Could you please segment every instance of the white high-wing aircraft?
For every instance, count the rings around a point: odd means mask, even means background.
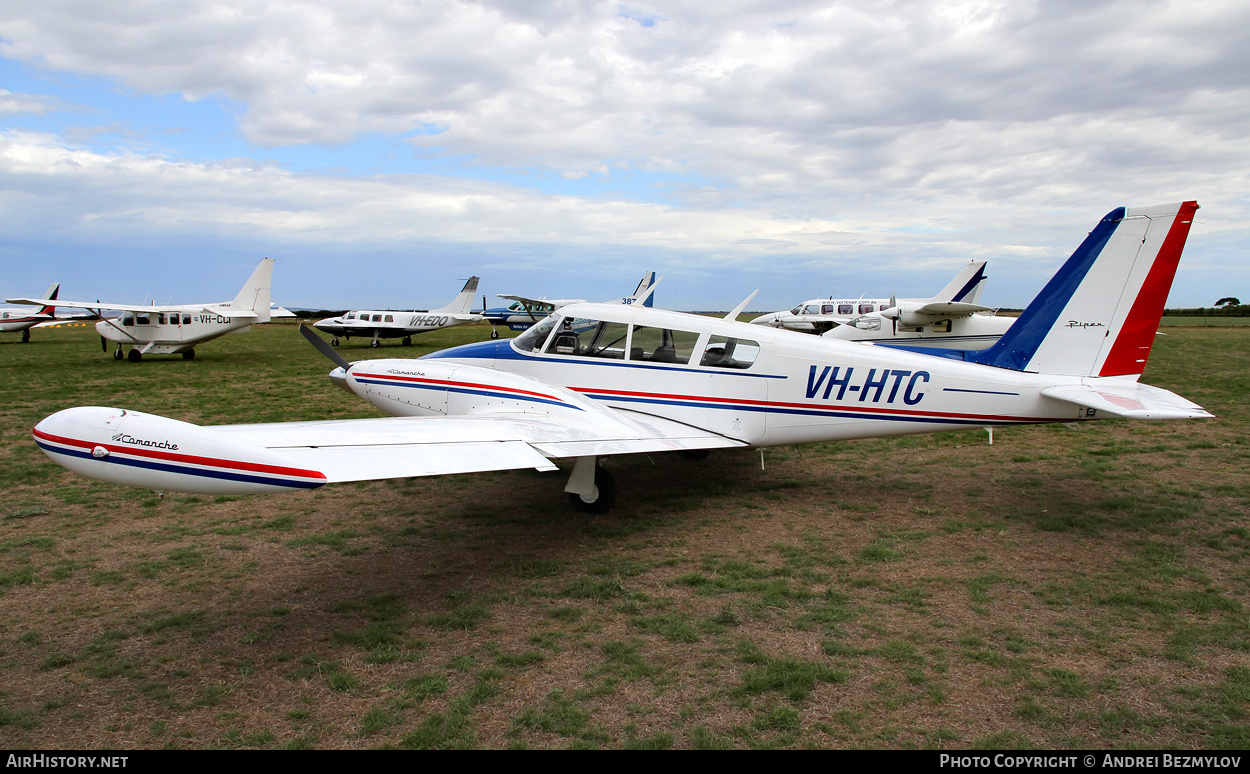
[[[754,324],[764,325],[811,333],[822,334],[861,316],[884,311],[900,305],[915,307],[925,304],[946,303],[960,304],[972,307],[972,311],[992,311],[988,308],[976,306],[985,283],[985,260],[968,263],[940,293],[928,299],[836,299],[832,298],[808,300],[788,311],[781,311],[765,314],[750,321]]]
[[[1162,388],[1139,384],[1197,202],[1113,211],[1103,218],[998,344],[979,351],[932,350],[931,354],[803,336],[765,327],[632,305],[578,304],[566,307],[517,338],[466,345],[419,358],[348,362],[312,333],[308,334],[340,365],[331,379],[394,417],[390,418],[207,427],[112,407],[70,408],[45,418],[32,430],[37,444],[56,462],[86,477],[157,490],[234,494],[313,488],[336,482],[523,468],[555,470],[554,458],[575,460],[565,490],[576,508],[601,513],[613,504],[616,484],[597,458],[614,454],[770,446],[995,426],[1084,421],[1107,418],[1170,419],[1211,417],[1203,408]]]
[[[56,300],[59,290],[59,283],[52,283],[44,294],[43,298],[37,300],[41,305],[40,309],[33,313],[23,308],[10,308],[0,309],[0,333],[22,332],[21,342],[30,342],[30,328],[56,323],[55,305],[46,302]],[[18,301],[9,301],[9,303],[18,303]]]
[[[406,311],[370,310],[351,311],[339,317],[327,318],[314,323],[314,328],[333,335],[332,344],[338,347],[340,335],[349,340],[352,336],[371,337],[370,347],[379,347],[381,338],[402,338],[402,346],[410,345],[412,335],[483,320],[482,315],[470,313],[472,303],[479,281],[478,276],[471,276],[452,303],[439,309]]]
[[[498,338],[498,325],[506,325],[514,331],[524,331],[550,314],[568,305],[584,302],[584,299],[536,299],[515,295],[498,294],[498,297],[512,301],[509,306],[484,309],[482,317],[492,325],[491,339]],[[647,271],[643,276],[633,294],[610,302],[628,305],[639,302],[648,307],[652,306],[654,298],[651,288],[658,281],[654,271]]]
[[[270,318],[270,299],[273,259],[266,258],[261,261],[235,298],[228,302],[204,304],[148,306],[108,304],[80,301],[60,301],[58,305],[88,309],[97,313],[107,310],[123,312],[119,318],[104,318],[94,326],[100,335],[103,349],[107,352],[110,341],[119,345],[113,355],[116,360],[123,360],[123,347],[130,344],[132,348],[126,356],[130,362],[139,362],[145,354],[182,354],[184,359],[194,359],[196,345],[232,332],[245,332],[252,323],[267,323]],[[8,299],[8,303],[43,304],[42,299]]]

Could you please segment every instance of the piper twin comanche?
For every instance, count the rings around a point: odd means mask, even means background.
[[[1211,417],[1203,408],[1166,390],[1139,383],[1197,203],[1188,203],[1115,211],[1104,217],[998,344],[979,351],[929,350],[930,354],[805,336],[755,325],[631,305],[579,304],[566,307],[515,339],[465,345],[415,359],[384,359],[349,363],[312,332],[306,332],[338,366],[331,380],[389,414],[392,418],[207,427],[118,408],[82,407],[57,412],[34,427],[35,441],[51,458],[76,473],[100,480],[158,490],[234,494],[310,489],[337,482],[527,468],[550,472],[559,458],[573,462],[565,490],[576,509],[605,512],[615,500],[615,483],[598,461],[606,455],[782,445],[986,427],[1079,422],[1105,418],[1172,419]]]
[[[478,276],[471,276],[454,301],[441,309],[427,310],[399,311],[387,310],[381,311],[369,310],[351,311],[338,317],[324,319],[314,323],[314,327],[333,336],[332,344],[338,347],[340,335],[349,340],[353,336],[371,338],[370,347],[379,348],[381,338],[402,338],[402,346],[411,346],[411,336],[418,334],[483,320],[482,315],[469,313],[479,282]]]
[[[985,261],[968,263],[941,292],[929,299],[846,299],[838,300],[833,298],[808,300],[788,311],[779,311],[759,316],[750,321],[754,324],[764,325],[809,333],[823,334],[860,317],[883,312],[905,305],[914,308],[923,304],[952,303],[974,307],[974,311],[989,310],[976,304],[985,284]]]
[[[87,309],[102,317],[95,327],[101,338],[102,349],[107,353],[109,342],[117,343],[114,359],[138,362],[147,354],[181,354],[184,359],[194,359],[196,345],[232,332],[244,332],[254,323],[268,322],[270,318],[273,259],[262,259],[233,301],[221,303],[153,306],[106,304],[78,301],[61,301],[59,305]],[[9,303],[39,304],[45,301],[37,299],[8,299]],[[104,310],[122,312],[118,318],[103,318]],[[128,345],[132,347],[127,355],[123,356],[123,348]]]
[[[55,305],[46,302],[56,300],[59,290],[59,283],[52,283],[49,287],[42,299],[36,299],[42,306],[35,312],[31,312],[25,309],[0,309],[0,333],[11,333],[18,332],[22,334],[21,341],[25,343],[30,341],[30,328],[56,324]],[[17,300],[10,300],[9,303],[21,303]]]
[[[492,325],[491,339],[498,338],[498,326],[505,325],[516,331],[525,331],[550,314],[571,304],[582,303],[584,299],[534,299],[522,296],[501,294],[497,297],[513,301],[509,306],[486,309],[482,311],[482,318]],[[655,271],[644,272],[643,277],[633,294],[610,302],[625,305],[637,303],[650,307],[654,301],[652,287],[657,281]]]

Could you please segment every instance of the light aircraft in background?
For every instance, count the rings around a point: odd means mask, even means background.
[[[24,308],[10,308],[0,309],[0,333],[22,332],[21,342],[30,342],[30,328],[56,323],[57,319],[55,315],[55,305],[46,302],[56,300],[59,290],[59,283],[52,283],[48,288],[43,297],[37,301],[41,306],[37,311],[32,312]],[[19,303],[14,300],[9,303]]]
[[[402,338],[402,346],[409,346],[413,335],[480,321],[483,316],[469,312],[479,283],[478,276],[471,276],[458,295],[450,304],[438,309],[405,311],[383,310],[364,310],[350,311],[341,316],[324,319],[314,323],[314,328],[333,335],[332,344],[338,346],[340,336],[349,340],[354,336],[371,338],[370,347],[379,348],[381,338]]]
[[[49,457],[78,474],[105,481],[160,490],[222,494],[258,493],[317,488],[328,483],[506,469],[556,470],[556,458],[574,462],[565,490],[575,508],[602,513],[615,501],[615,482],[597,460],[606,455],[784,445],[998,426],[1087,421],[1106,418],[1173,419],[1211,417],[1203,408],[1166,390],[1139,383],[1198,203],[1114,210],[1103,218],[999,342],[985,349],[912,351],[803,336],[767,327],[631,305],[579,304],[567,306],[516,338],[460,346],[418,359],[383,359],[349,363],[310,330],[307,334],[338,365],[330,379],[393,417],[385,418],[208,427],[105,406],[70,408],[47,417],[32,430],[36,441]]]
[[[898,346],[912,346],[957,349],[981,349],[996,343],[1015,320],[1010,317],[1000,316],[977,304],[924,300],[894,302],[883,310],[860,315],[822,334],[824,338]]]
[[[522,296],[499,294],[498,297],[513,301],[509,306],[484,309],[481,317],[492,325],[491,339],[498,338],[498,326],[505,325],[516,331],[524,331],[550,314],[570,304],[582,303],[585,299],[534,299]],[[656,272],[650,271],[645,273],[633,294],[607,303],[618,303],[624,305],[632,305],[642,299],[641,303],[649,308],[653,302],[653,294],[648,292],[656,282]]]
[[[184,305],[157,305],[143,306],[81,301],[60,301],[59,305],[87,309],[98,314],[106,310],[122,312],[121,317],[101,319],[95,326],[101,337],[102,348],[107,352],[109,342],[117,343],[114,359],[123,360],[123,347],[132,346],[126,357],[131,362],[138,362],[147,354],[181,354],[184,359],[194,359],[196,345],[232,332],[244,332],[254,323],[268,322],[270,318],[270,299],[273,259],[262,259],[233,301],[228,302]],[[8,303],[41,304],[42,299],[9,299]]]
[[[968,263],[941,292],[929,299],[904,299],[900,302],[895,299],[836,299],[832,298],[808,300],[788,311],[781,311],[762,315],[750,321],[754,324],[770,326],[811,333],[822,334],[861,316],[884,311],[901,303],[915,305],[943,302],[964,304],[975,306],[975,310],[991,311],[987,308],[976,306],[985,283],[985,261],[976,261]]]

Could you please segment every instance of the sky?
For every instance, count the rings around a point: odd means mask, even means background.
[[[231,299],[261,257],[276,258],[273,300],[296,308],[430,308],[448,303],[471,273],[482,277],[480,292],[561,298],[610,299],[630,293],[646,269],[661,273],[656,306],[692,310],[727,310],[758,288],[753,310],[782,309],[821,295],[926,297],[940,290],[969,259],[989,260],[985,305],[1023,307],[1106,212],[1119,208],[1197,199],[1199,210],[1168,305],[1210,305],[1223,296],[1250,297],[1250,4],[1240,0],[852,0],[733,0],[642,4],[569,0],[141,0],[112,5],[91,0],[0,1],[0,294],[29,296],[60,280],[62,297],[125,303],[196,303]]]

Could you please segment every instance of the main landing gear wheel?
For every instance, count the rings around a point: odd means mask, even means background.
[[[30,340],[30,334],[29,330],[23,330],[21,340],[24,343],[28,343]]]
[[[128,352],[127,357],[128,361],[134,363],[140,362],[142,358],[142,354],[137,349],[133,349]]]
[[[492,339],[496,339],[500,336],[496,327],[492,327],[490,337]]]
[[[193,360],[195,357],[195,353],[194,349],[190,349],[182,352],[182,356],[184,360]]]
[[[609,471],[596,464],[594,474],[594,482],[598,492],[596,499],[588,502],[583,495],[571,492],[567,493],[571,506],[578,512],[590,514],[600,514],[607,513],[614,505],[617,493],[617,487],[613,476]]]
[[[339,346],[340,343],[338,338],[334,337],[331,342],[332,346]]]
[[[378,339],[373,339],[370,344],[371,349],[372,348],[377,348],[381,345]]]
[[[124,359],[123,350],[119,348],[114,352],[113,356],[115,360],[120,361]]]
[[[402,346],[410,346],[412,342],[411,336],[405,336],[402,340]]]

